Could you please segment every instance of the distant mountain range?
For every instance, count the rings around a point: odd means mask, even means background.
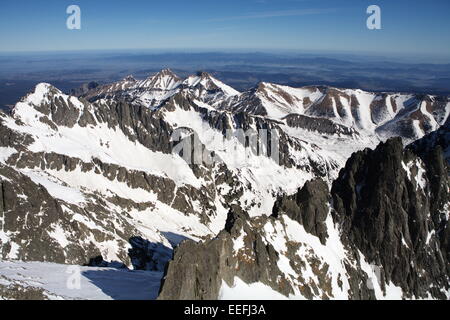
[[[55,52],[11,55],[5,54],[0,55],[0,108],[9,105],[14,105],[17,100],[31,90],[40,82],[47,82],[51,83],[66,93],[84,83],[95,81],[102,84],[114,82],[125,77],[129,74],[134,74],[137,79],[143,79],[149,74],[159,71],[162,66],[169,66],[184,78],[198,70],[206,70],[229,85],[240,91],[246,91],[262,82],[275,83],[295,87],[314,85],[348,88],[355,88],[377,92],[390,91],[442,95],[448,95],[450,84],[450,64],[445,60],[429,57],[418,58],[374,56],[360,54],[271,52],[157,52],[137,50],[130,52],[115,51],[105,52]]]
[[[205,72],[190,76],[184,80],[180,78],[170,70],[166,69],[144,80],[138,81],[130,76],[119,82],[96,87],[80,95],[92,102],[102,98],[126,101],[134,105],[158,108],[171,97],[181,92],[190,94],[192,98],[209,105],[217,110],[261,116],[274,120],[284,120],[291,125],[301,119],[307,122],[306,117],[328,119],[348,130],[351,128],[365,134],[378,134],[384,138],[398,136],[412,140],[419,138],[441,126],[449,115],[450,97],[421,94],[387,93],[366,92],[361,90],[344,89],[322,86],[312,86],[297,88],[262,82],[256,87],[242,94]]]

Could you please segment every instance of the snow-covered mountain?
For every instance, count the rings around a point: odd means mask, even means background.
[[[102,98],[122,99],[135,105],[158,109],[172,97],[181,92],[189,94],[198,103],[205,103],[203,107],[211,107],[216,110],[253,115],[280,122],[286,126],[286,130],[297,130],[306,128],[306,132],[297,132],[294,136],[308,136],[308,132],[318,132],[328,134],[332,132],[358,135],[365,145],[373,147],[381,140],[399,136],[406,142],[411,142],[441,127],[450,114],[450,98],[445,96],[388,92],[384,93],[367,92],[359,89],[343,89],[320,86],[312,86],[296,88],[269,83],[261,83],[253,89],[240,93],[207,73],[201,72],[182,80],[170,70],[166,69],[144,80],[138,81],[131,76],[116,83],[95,88],[81,95],[92,102]],[[320,145],[321,139],[315,141]],[[351,155],[346,152],[345,157]]]
[[[101,98],[110,98],[126,100],[135,104],[145,105],[149,107],[158,107],[164,101],[176,93],[178,88],[183,81],[170,70],[164,69],[156,74],[140,81],[138,81],[131,75],[118,82],[97,87],[93,90],[89,91],[82,96],[89,100],[95,100]]]
[[[388,137],[401,136],[406,143],[434,131],[419,141],[424,141],[434,134],[445,137],[450,105],[447,97],[370,93],[357,90],[316,87],[294,88],[264,83],[249,92],[240,93],[205,72],[183,79],[166,69],[144,80],[137,80],[130,76],[114,84],[85,86],[78,97],[67,95],[49,84],[41,83],[17,104],[10,114],[0,113],[0,250],[1,259],[89,265],[99,267],[122,265],[134,269],[162,272],[176,247],[183,242],[178,252],[183,252],[186,238],[200,243],[216,237],[226,237],[232,228],[233,238],[226,249],[230,259],[251,259],[250,245],[240,227],[252,234],[251,239],[261,241],[251,254],[262,255],[275,265],[274,278],[259,278],[267,265],[259,266],[249,275],[229,273],[217,279],[218,287],[207,295],[218,299],[220,290],[233,290],[230,275],[246,282],[261,283],[282,294],[308,298],[387,298],[380,292],[360,287],[362,279],[373,278],[373,266],[388,268],[383,258],[373,256],[372,249],[381,244],[378,240],[368,246],[353,242],[353,231],[341,232],[350,223],[339,215],[351,215],[327,199],[343,195],[333,191],[328,196],[328,188],[337,184],[336,179],[345,180],[340,172],[353,152],[377,145]],[[413,188],[408,197],[426,197],[419,202],[424,208],[413,212],[434,223],[421,227],[420,232],[440,232],[434,217],[436,210],[448,211],[448,196],[436,207],[427,209],[434,193],[413,191],[431,188],[423,175],[436,169],[421,163],[419,151],[415,151],[416,158],[402,155],[402,181],[418,181],[412,186],[405,182],[398,188]],[[390,287],[397,296],[442,298],[448,288],[448,270],[446,284],[428,275],[426,284],[437,288],[428,291],[390,273],[382,284]],[[308,181],[317,181],[321,191],[320,207],[311,211],[312,204],[289,204],[297,213],[286,216],[277,209],[280,203],[301,201],[299,193]],[[431,236],[425,242],[440,245],[449,237]],[[178,297],[167,284],[162,298]],[[268,144],[251,144],[252,138],[259,142],[268,131]],[[416,234],[408,235],[402,231],[408,246]],[[433,150],[439,147],[441,139],[434,138],[434,145],[428,144]],[[306,198],[316,198],[314,188],[306,193]],[[280,290],[278,275],[286,280],[286,285]],[[200,162],[196,157],[196,145],[200,145]],[[355,186],[360,191],[367,182],[362,181]],[[307,243],[301,251],[293,250],[301,243]],[[305,281],[315,284],[304,291]],[[440,266],[436,272],[445,274]],[[384,214],[395,215],[395,210]]]
[[[244,112],[280,120],[292,114],[299,114],[311,117],[329,119],[336,123],[368,133],[377,133],[383,138],[398,136],[411,140],[419,139],[426,134],[435,130],[445,122],[450,112],[450,101],[448,97],[394,93],[374,93],[351,89],[342,89],[327,87],[313,87],[295,88],[262,82],[257,88],[230,99],[222,107],[237,112]]]
[[[138,81],[131,75],[121,81],[111,84],[100,86],[81,95],[90,101],[94,101],[103,98],[121,99],[136,105],[152,108],[158,108],[170,98],[181,91],[186,90],[193,92],[196,98],[212,105],[226,98],[240,94],[239,92],[228,86],[207,73],[203,72],[191,76],[184,80],[180,78],[169,69],[165,69],[146,79]]]

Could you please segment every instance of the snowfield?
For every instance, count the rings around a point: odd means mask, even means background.
[[[65,265],[50,263],[36,262],[0,261],[0,287],[7,287],[14,284],[17,284],[25,288],[31,287],[43,289],[49,300],[153,300],[157,298],[162,272],[137,271],[132,271],[123,269],[103,268],[85,267]]]

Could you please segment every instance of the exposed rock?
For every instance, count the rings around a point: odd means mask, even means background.
[[[290,114],[284,118],[288,126],[295,128],[301,128],[309,131],[316,132],[323,134],[334,135],[358,135],[357,130],[336,123],[328,119],[324,118],[314,118],[303,115],[295,114]]]
[[[448,243],[446,231],[448,227],[448,212],[446,217],[439,213],[448,208],[449,198],[448,170],[445,166],[441,151],[436,150],[431,161],[423,162],[415,155],[404,151],[401,139],[393,139],[379,146],[375,151],[367,150],[354,154],[349,160],[332,187],[333,202],[335,207],[334,219],[341,225],[344,242],[360,250],[367,258],[370,263],[382,266],[385,282],[391,281],[402,288],[407,296],[425,298],[429,294],[436,298],[445,299],[441,289],[449,290],[449,261],[445,252],[440,249],[444,243]],[[428,176],[435,177],[435,188],[430,182]]]
[[[270,241],[275,245],[282,238],[290,239],[288,229],[293,227],[290,219],[302,225],[306,232],[318,237],[325,247],[340,245],[328,241],[327,231],[336,234],[337,230],[331,230],[327,220],[330,204],[335,208],[331,210],[333,219],[338,227],[340,239],[330,241],[341,241],[346,254],[340,258],[346,274],[338,273],[338,285],[342,288],[344,279],[348,284],[347,298],[352,299],[373,299],[383,294],[374,292],[374,280],[384,294],[392,284],[402,289],[404,298],[428,298],[446,299],[449,288],[448,222],[449,192],[448,169],[439,147],[424,160],[408,150],[404,150],[401,139],[393,139],[381,145],[374,151],[368,149],[353,155],[334,183],[330,195],[326,184],[320,180],[310,181],[294,195],[280,197],[274,206],[272,218],[251,218],[237,208],[229,214],[225,229],[216,238],[199,243],[191,241],[184,242],[175,250],[173,260],[168,264],[159,299],[218,299],[223,281],[231,287],[236,276],[248,284],[260,282],[287,296],[295,293],[311,299],[318,295],[323,299],[335,297],[336,289],[332,287],[334,273],[328,274],[330,261],[322,261],[315,253],[299,255],[299,249],[306,244],[291,240],[286,243],[285,252],[275,248]],[[299,276],[295,280],[279,269],[283,256],[289,260],[290,267]],[[369,275],[363,265],[368,263],[381,268],[376,277]],[[313,282],[303,279],[305,268],[311,268],[317,280]]]
[[[277,217],[282,214],[285,214],[302,225],[303,225],[306,231],[320,238],[322,244],[326,244],[326,238],[328,237],[325,223],[329,210],[329,192],[327,184],[322,179],[316,179],[318,180],[309,181],[294,195],[280,197],[275,203],[273,210],[273,216]]]
[[[11,280],[3,276],[0,276],[0,300],[49,300],[52,296],[51,294],[42,288],[34,287],[16,280]]]
[[[80,96],[85,94],[92,90],[96,89],[100,84],[98,82],[92,81],[91,82],[82,84],[80,87],[75,89],[71,90],[70,94],[74,96]]]
[[[265,243],[262,238],[260,233],[248,216],[242,212],[238,213],[230,212],[227,220],[225,229],[215,238],[202,243],[187,241],[182,242],[179,247],[175,249],[173,260],[169,262],[166,268],[166,274],[162,281],[161,292],[158,299],[205,300],[217,299],[223,281],[232,286],[235,275],[249,283],[260,281],[266,284],[275,286],[286,295],[292,292],[292,288],[283,279],[283,275],[277,266],[278,256],[272,245]],[[244,241],[248,250],[239,255],[233,255],[233,240],[241,235],[245,234]],[[259,225],[264,225],[263,221],[253,221]]]

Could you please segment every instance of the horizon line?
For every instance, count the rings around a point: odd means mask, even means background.
[[[336,54],[357,55],[378,56],[389,55],[398,56],[421,57],[427,56],[444,57],[450,59],[450,55],[446,53],[442,53],[420,52],[416,53],[399,51],[376,51],[354,50],[330,49],[312,49],[290,48],[227,48],[213,47],[209,48],[205,47],[191,48],[178,48],[162,47],[160,48],[95,48],[73,49],[53,49],[31,50],[0,50],[0,54],[13,54],[17,53],[21,54],[46,53],[67,53],[90,52],[124,52],[129,53],[141,51],[165,53],[237,53],[283,53]]]

